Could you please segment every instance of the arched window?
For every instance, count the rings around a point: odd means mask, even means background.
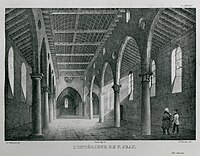
[[[171,79],[172,89],[172,93],[175,93],[182,92],[182,52],[180,47],[178,47],[172,51],[171,58]]]
[[[26,99],[26,67],[24,63],[23,63],[21,67],[21,85],[23,94],[25,99]]]
[[[64,108],[68,108],[68,100],[67,97],[64,101]]]
[[[130,71],[129,76],[129,91],[130,97],[129,95],[129,100],[133,100],[133,94],[134,84],[134,80],[133,73],[134,72]]]
[[[12,92],[13,96],[14,94],[14,54],[12,46],[9,50],[8,57],[8,76]]]
[[[153,59],[151,66],[152,73],[153,73],[151,77],[150,78],[150,96],[152,97],[156,95],[156,67],[155,62]]]
[[[130,11],[128,9],[126,12],[126,23],[128,23],[130,19]]]

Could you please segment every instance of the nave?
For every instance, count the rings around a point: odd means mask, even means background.
[[[196,139],[196,8],[190,8],[5,8],[5,15],[5,101],[4,105],[5,111],[5,140],[39,140],[43,141],[48,140],[54,141],[65,140],[144,140],[160,140]],[[170,134],[174,126],[179,127],[180,133],[167,135],[162,132],[169,129]],[[164,128],[163,115],[168,113],[168,127]],[[180,121],[175,124],[174,120],[176,113]]]

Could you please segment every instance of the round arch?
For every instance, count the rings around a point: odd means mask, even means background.
[[[151,53],[152,45],[154,30],[157,24],[157,22],[158,22],[162,12],[163,12],[164,8],[160,9],[159,9],[151,25],[149,32],[147,44],[147,47],[145,57],[146,55],[145,59],[145,63],[146,62],[144,70],[148,71],[150,70],[150,66],[151,62],[150,63],[151,59]]]
[[[135,65],[141,61],[140,59],[141,59],[140,57],[139,48],[135,39],[131,37],[127,36],[125,39],[125,40],[121,47],[120,51],[118,55],[116,69],[116,84],[118,84],[119,86],[121,75],[121,71],[122,73],[123,68],[127,68],[131,67]],[[123,59],[124,58],[127,60],[123,61]],[[124,65],[126,67],[123,67],[123,63]]]
[[[101,80],[100,87],[103,87],[105,83],[105,73],[108,66],[111,70],[111,74],[113,78],[113,83],[114,81],[114,73],[111,66],[109,62],[105,62],[103,66],[103,69],[101,75]]]
[[[48,73],[47,68],[48,68],[47,65],[47,56],[46,45],[45,40],[43,37],[40,53],[40,60],[39,58],[40,62],[40,74],[41,72],[44,76],[43,81],[43,85],[46,85],[44,83],[48,82],[47,81],[47,71]]]

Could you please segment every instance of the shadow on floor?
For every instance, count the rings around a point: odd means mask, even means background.
[[[78,117],[74,118],[68,116],[66,117],[62,117],[56,120],[49,124],[49,129],[44,131],[44,137],[36,139],[32,138],[28,138],[31,132],[31,124],[26,125],[6,131],[5,136],[5,141],[63,141],[98,140],[195,140],[195,131],[186,130],[180,128],[180,135],[162,135],[162,129],[158,126],[152,126],[152,135],[146,136],[140,134],[141,126],[129,121],[121,121],[121,127],[119,128],[114,127],[114,120],[107,120],[103,123],[99,123],[97,119],[90,120]]]

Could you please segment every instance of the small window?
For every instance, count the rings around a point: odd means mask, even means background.
[[[172,89],[172,93],[175,93],[182,92],[182,52],[180,47],[178,47],[172,51],[171,58],[171,79]]]
[[[130,11],[128,9],[126,12],[126,23],[128,23],[130,19]]]
[[[155,61],[153,60],[151,65],[152,75],[150,78],[150,96],[153,97],[156,95],[156,68]]]
[[[21,82],[22,92],[24,96],[24,99],[26,99],[26,67],[24,63],[23,63],[21,67]]]
[[[67,97],[64,101],[64,108],[68,108],[68,100]]]
[[[133,73],[132,70],[129,74],[129,93],[130,97],[129,95],[129,100],[133,100],[133,94],[134,84],[134,80]]]
[[[14,54],[12,46],[9,50],[8,57],[8,76],[12,92],[13,96],[14,94]]]

